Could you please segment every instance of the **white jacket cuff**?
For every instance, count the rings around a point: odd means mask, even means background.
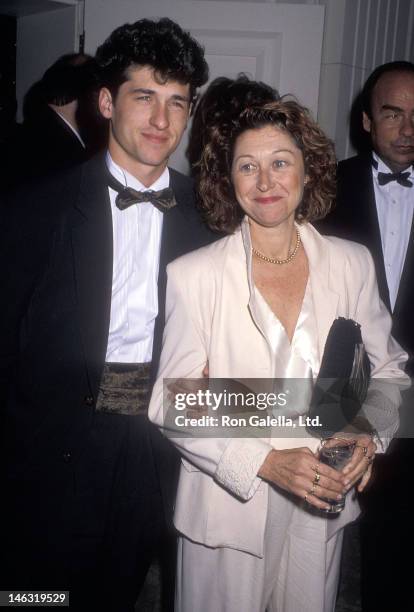
[[[262,480],[257,475],[267,456],[272,449],[271,445],[261,440],[237,438],[230,441],[222,455],[218,464],[215,474],[215,479],[228,490],[244,500],[248,500],[253,496]]]

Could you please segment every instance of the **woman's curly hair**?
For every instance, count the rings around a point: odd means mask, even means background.
[[[199,205],[206,221],[213,230],[230,233],[236,229],[245,214],[236,199],[231,179],[231,172],[234,148],[237,137],[247,130],[263,128],[270,125],[286,132],[302,152],[304,161],[305,172],[308,178],[304,188],[303,198],[295,213],[295,217],[298,222],[313,221],[323,218],[329,212],[336,193],[336,161],[333,144],[325,135],[310,115],[309,111],[294,100],[284,97],[277,101],[246,109],[237,117],[227,117],[224,113],[218,123],[210,128],[207,136],[198,179]]]

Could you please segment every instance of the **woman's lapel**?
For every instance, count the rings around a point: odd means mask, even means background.
[[[322,356],[326,340],[328,333],[333,321],[338,315],[338,309],[339,295],[336,289],[337,285],[335,281],[335,276],[338,272],[337,262],[333,262],[333,250],[329,240],[319,234],[310,224],[298,225],[303,245],[308,258],[310,281],[318,334],[319,347],[319,351]]]

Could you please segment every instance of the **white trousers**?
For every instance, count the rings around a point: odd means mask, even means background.
[[[228,548],[211,548],[191,541],[184,537],[179,537],[175,612],[333,612],[337,593],[343,532],[339,531],[326,542],[326,519],[315,516],[300,508],[276,491],[270,488],[268,514],[265,535],[265,549],[263,559],[245,552]]]

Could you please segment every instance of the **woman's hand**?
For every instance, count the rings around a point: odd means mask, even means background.
[[[371,476],[373,462],[377,446],[373,441],[370,435],[366,434],[360,434],[352,437],[356,442],[356,446],[351,459],[342,471],[343,473],[349,481],[348,490],[360,480],[357,489],[361,493],[366,486]]]
[[[282,488],[298,496],[317,508],[326,510],[330,509],[330,504],[319,498],[340,499],[349,486],[349,477],[319,462],[317,456],[307,448],[295,448],[297,449],[272,450],[267,456],[258,474],[263,479]]]

